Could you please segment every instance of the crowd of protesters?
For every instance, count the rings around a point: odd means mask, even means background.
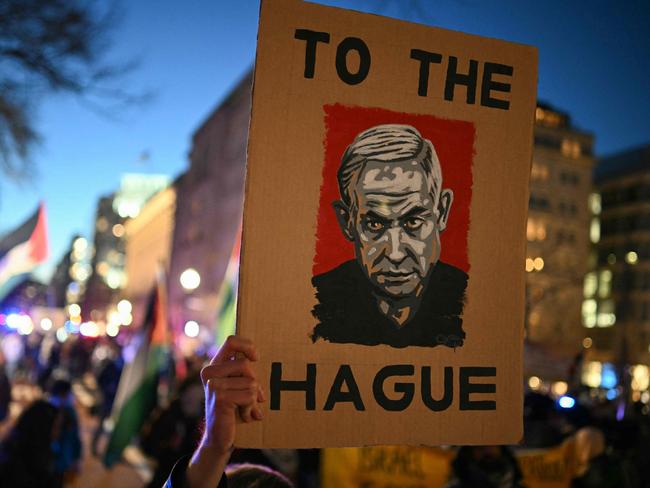
[[[63,487],[82,473],[84,447],[90,455],[100,458],[106,443],[106,431],[123,368],[125,352],[115,340],[108,338],[90,339],[77,336],[62,343],[50,337],[33,334],[28,337],[4,336],[0,356],[0,485],[16,487],[42,486]],[[570,438],[574,444],[576,470],[570,486],[578,488],[603,487],[635,488],[650,487],[650,419],[647,405],[640,402],[625,402],[620,396],[612,401],[585,389],[571,392],[578,402],[569,408],[559,406],[557,400],[546,394],[530,391],[526,393],[524,403],[524,438],[519,446],[464,446],[456,449],[447,488],[516,488],[526,486],[516,455],[519,449],[546,449],[558,446]],[[186,463],[205,434],[205,376],[202,382],[201,367],[209,358],[202,356],[188,360],[187,375],[180,381],[172,382],[166,398],[150,414],[133,443],[151,460],[152,478],[142,486],[162,487],[179,460]],[[319,487],[319,450],[236,450],[228,456],[228,462],[238,466],[229,470],[229,486],[247,486],[251,478],[282,486]],[[12,391],[19,385],[28,385],[37,393],[32,401],[21,407],[12,404]],[[83,446],[80,431],[80,408],[95,423],[87,447]],[[91,403],[78,401],[80,390],[92,399]]]

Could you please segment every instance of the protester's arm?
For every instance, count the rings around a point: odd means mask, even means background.
[[[205,392],[205,430],[199,446],[191,458],[185,474],[186,485],[190,488],[214,488],[218,486],[233,448],[235,437],[236,423],[240,421],[247,422],[262,420],[262,413],[257,403],[264,400],[264,394],[257,381],[250,362],[258,360],[258,353],[251,341],[238,336],[230,336],[208,366],[200,372]]]

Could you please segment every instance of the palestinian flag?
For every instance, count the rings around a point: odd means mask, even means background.
[[[22,282],[35,267],[47,259],[48,255],[48,246],[45,205],[41,203],[35,213],[24,223],[0,239],[0,301],[18,285]]]
[[[170,364],[169,347],[169,332],[167,316],[167,306],[164,280],[159,279],[150,299],[144,323],[138,335],[133,337],[131,346],[136,348],[136,352],[132,361],[126,364],[121,375],[111,417],[114,426],[103,459],[105,466],[110,467],[120,460],[124,449],[138,432],[158,402],[158,386],[161,375],[168,370]]]
[[[240,231],[237,236],[219,293],[218,305],[218,313],[216,319],[216,338],[217,346],[221,348],[227,337],[235,333],[236,323],[237,297],[239,270],[241,235]]]

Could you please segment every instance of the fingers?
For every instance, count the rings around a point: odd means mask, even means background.
[[[211,364],[204,367],[201,371],[201,378],[205,385],[209,379],[231,376],[243,376],[251,378],[255,378],[255,374],[248,359],[237,359],[218,364]]]
[[[223,345],[212,360],[210,364],[220,364],[230,360],[235,357],[238,353],[242,354],[251,361],[258,361],[258,354],[251,340],[238,336],[232,335],[234,336],[229,336]]]

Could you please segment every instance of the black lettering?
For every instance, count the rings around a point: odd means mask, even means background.
[[[336,67],[339,78],[346,83],[350,85],[355,85],[360,83],[365,80],[370,70],[371,58],[369,49],[362,39],[352,37],[347,37],[337,46],[336,61]],[[347,54],[352,50],[357,51],[360,59],[357,73],[352,73],[348,70],[347,63]]]
[[[453,367],[444,367],[444,376],[443,395],[440,400],[435,400],[432,398],[431,387],[431,367],[427,366],[422,367],[421,390],[422,399],[425,405],[432,411],[442,411],[448,409],[453,400]]]
[[[513,67],[508,65],[504,65],[496,63],[486,62],[484,66],[481,91],[481,105],[493,108],[508,110],[511,102],[508,100],[497,99],[491,97],[491,91],[510,93],[511,89],[510,83],[497,82],[492,80],[492,75],[497,74],[512,77],[513,73]]]
[[[469,74],[462,74],[457,72],[458,64],[458,60],[455,56],[450,56],[448,66],[445,87],[445,100],[453,101],[454,95],[454,90],[456,85],[463,85],[467,87],[466,104],[475,104],[477,83],[478,61],[474,60],[470,60],[469,70]]]
[[[324,408],[325,411],[332,410],[336,403],[347,402],[352,402],[358,411],[364,411],[365,407],[362,401],[358,387],[350,366],[345,364],[340,366],[329,393]],[[347,384],[347,391],[342,391],[343,384]]]
[[[411,49],[411,59],[418,60],[420,61],[418,91],[418,95],[423,97],[427,95],[428,91],[428,83],[431,63],[441,63],[442,59],[442,54],[434,53],[418,49]]]
[[[310,363],[307,364],[307,378],[303,381],[282,380],[282,363],[277,362],[273,362],[271,367],[270,386],[270,410],[280,410],[280,395],[282,391],[305,391],[305,410],[315,410],[316,364]]]
[[[486,383],[482,384],[470,383],[471,377],[496,377],[496,367],[461,367],[459,375],[460,379],[459,395],[460,405],[460,410],[496,410],[496,402],[492,400],[474,401],[470,401],[470,394],[475,393],[496,393],[496,385],[493,383]]]
[[[399,393],[404,393],[398,400],[391,399],[386,396],[383,388],[386,379],[391,376],[412,376],[414,373],[414,365],[388,365],[379,370],[374,379],[373,384],[373,392],[375,399],[380,406],[388,411],[402,411],[408,407],[411,403],[414,395],[414,385],[411,383],[395,383],[394,390]]]
[[[307,78],[314,78],[316,59],[316,49],[318,41],[328,44],[330,40],[330,35],[325,32],[320,32],[303,29],[296,29],[295,34],[295,39],[306,41],[304,77]]]

